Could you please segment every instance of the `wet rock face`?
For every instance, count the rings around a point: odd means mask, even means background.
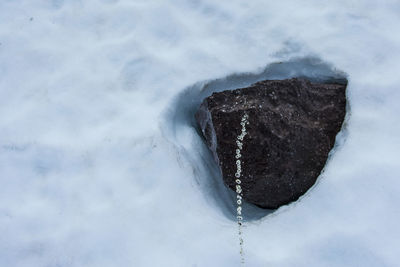
[[[328,84],[312,83],[304,79],[290,79],[286,80],[272,80],[262,81],[246,88],[214,93],[203,101],[196,115],[196,119],[208,145],[221,169],[223,180],[228,187],[235,191],[235,177],[236,165],[235,152],[237,147],[236,140],[241,131],[241,119],[245,113],[248,114],[247,134],[243,140],[241,163],[242,169],[241,184],[244,199],[261,207],[273,209],[296,200],[312,186],[321,172],[326,162],[329,152],[334,145],[336,135],[340,130],[346,113],[346,99],[345,95],[346,85],[340,84]]]

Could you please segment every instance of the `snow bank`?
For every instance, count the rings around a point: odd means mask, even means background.
[[[398,152],[400,148],[399,61],[400,37],[396,32],[400,24],[398,1],[293,1],[224,1],[197,0],[153,1],[73,0],[33,1],[0,1],[0,266],[238,266],[240,262],[235,223],[230,216],[229,195],[218,194],[218,182],[207,176],[214,168],[204,156],[202,165],[197,161],[205,151],[195,132],[185,124],[185,118],[172,120],[170,116],[177,108],[177,102],[191,85],[214,80],[236,73],[260,73],[270,63],[300,58],[319,58],[349,74],[348,94],[351,112],[338,145],[317,185],[298,202],[266,216],[255,217],[243,228],[246,266],[396,266],[398,261],[400,232],[398,227],[400,192]]]

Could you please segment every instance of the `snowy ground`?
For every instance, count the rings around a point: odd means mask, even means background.
[[[207,175],[208,167],[198,161],[204,148],[194,130],[179,119],[171,119],[183,94],[209,81],[237,73],[259,73],[270,63],[298,58],[317,57],[347,73],[350,81],[348,91],[350,114],[336,148],[316,186],[297,203],[284,207],[260,219],[248,221],[244,230],[246,266],[398,266],[400,250],[400,182],[399,178],[400,124],[400,34],[400,4],[397,0],[333,1],[307,0],[255,1],[167,0],[152,1],[36,0],[14,1],[0,0],[0,267],[123,266],[193,266],[202,267],[239,266],[240,257],[235,224],[226,207],[218,203],[217,191]]]

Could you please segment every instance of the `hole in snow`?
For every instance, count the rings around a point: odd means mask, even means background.
[[[261,72],[255,73],[250,73],[234,74],[227,77],[215,80],[199,82],[183,90],[175,99],[166,115],[165,122],[162,128],[165,135],[176,147],[181,158],[184,158],[193,170],[195,181],[209,203],[230,219],[236,220],[236,194],[225,186],[222,179],[220,171],[202,137],[194,116],[204,98],[208,97],[214,92],[229,90],[246,87],[256,82],[263,80],[284,79],[296,77],[303,77],[315,82],[325,82],[334,81],[340,83],[346,82],[346,74],[337,70],[332,66],[315,57],[307,57],[305,58],[299,58],[284,62],[273,63],[264,68]],[[259,219],[274,211],[263,209],[249,203],[243,202],[242,207],[245,221],[251,221]]]

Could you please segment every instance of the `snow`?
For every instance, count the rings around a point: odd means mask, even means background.
[[[203,143],[191,125],[191,116],[182,111],[194,110],[204,84],[219,90],[225,87],[234,88],[266,76],[289,77],[302,72],[312,77],[336,70],[304,66],[329,66],[344,71],[349,77],[348,95],[350,111],[324,172],[314,187],[298,201],[271,213],[247,206],[243,212],[249,216],[243,231],[246,266],[397,266],[399,252],[400,189],[398,152],[400,148],[400,99],[398,70],[400,66],[399,1],[342,1],[292,0],[272,1],[150,0],[91,0],[3,1],[0,7],[0,266],[59,266],[240,266],[240,257],[236,223],[232,218],[231,195],[216,177],[215,168]],[[263,72],[273,62],[296,62],[295,68],[284,68],[274,73]]]

